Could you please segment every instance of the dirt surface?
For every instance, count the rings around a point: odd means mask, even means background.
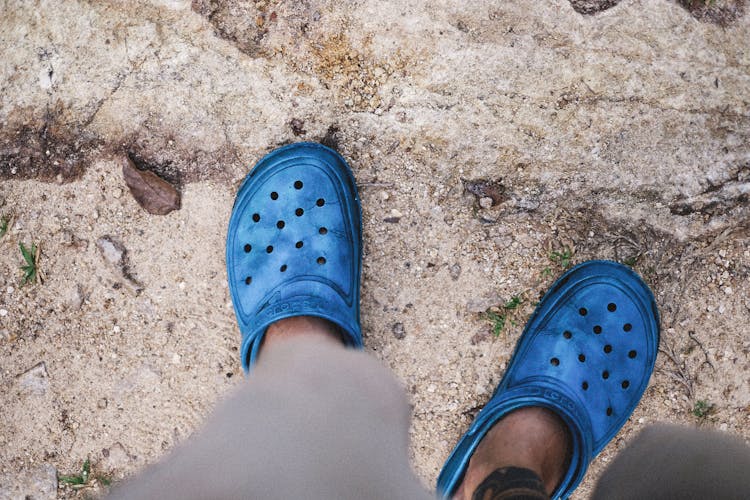
[[[353,166],[363,200],[365,235],[362,317],[367,349],[394,370],[413,402],[412,457],[416,473],[431,489],[443,460],[497,384],[533,304],[565,267],[594,257],[628,262],[653,287],[662,315],[662,344],[653,379],[633,417],[594,463],[575,498],[586,498],[603,467],[648,422],[667,421],[717,428],[750,440],[750,26],[741,2],[713,2],[705,8],[737,8],[719,24],[674,1],[576,2],[614,4],[602,12],[581,14],[568,1],[526,2],[325,1],[40,1],[35,5],[9,0],[0,23],[0,43],[5,51],[0,72],[0,215],[11,219],[0,242],[0,497],[15,495],[21,484],[40,484],[39,491],[49,492],[50,465],[61,475],[77,475],[88,458],[92,471],[84,488],[59,485],[58,497],[75,498],[107,491],[105,486],[156,460],[196,430],[219,398],[243,379],[238,358],[239,337],[226,284],[223,243],[235,191],[252,164],[276,146],[300,140],[322,140],[337,147]],[[163,216],[149,214],[133,199],[121,173],[125,158],[175,185],[181,193],[180,209]],[[20,243],[38,246],[39,282],[22,285]],[[483,311],[507,317],[497,336]]]

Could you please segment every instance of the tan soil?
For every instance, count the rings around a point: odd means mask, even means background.
[[[10,479],[45,462],[70,475],[89,457],[95,476],[117,480],[156,460],[196,430],[218,399],[243,379],[237,353],[239,337],[225,280],[224,238],[236,187],[254,162],[277,145],[300,140],[335,141],[357,175],[364,207],[365,253],[362,309],[366,348],[394,370],[413,402],[412,457],[416,473],[430,489],[448,452],[497,384],[532,305],[563,269],[552,253],[572,249],[572,263],[600,257],[630,262],[653,288],[662,313],[662,348],[650,386],[631,420],[595,462],[575,498],[586,498],[603,467],[645,424],[667,421],[718,428],[750,440],[750,101],[750,19],[741,15],[723,27],[692,16],[676,2],[625,0],[599,14],[584,17],[563,0],[544,2],[375,1],[346,2],[208,1],[40,1],[36,7],[10,0],[0,21],[3,64],[0,68],[0,213],[14,218],[0,246],[0,472]],[[179,187],[182,208],[165,216],[149,215],[133,200],[122,178],[121,163],[126,154]],[[44,282],[21,287],[19,242],[39,244]],[[503,304],[516,295],[524,300],[497,338],[478,311]],[[465,191],[466,184],[483,179],[494,185],[495,203]],[[61,499],[104,492],[99,480],[86,489],[59,488]],[[693,414],[702,403],[711,409],[701,418]],[[102,257],[105,246],[116,264]]]

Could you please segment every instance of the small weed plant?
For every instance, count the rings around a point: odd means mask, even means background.
[[[623,262],[624,264],[630,267],[634,267],[638,260],[639,256],[634,256],[624,259]]]
[[[714,410],[714,405],[704,400],[698,400],[695,404],[692,413],[694,416],[704,421]]]
[[[516,310],[523,301],[519,295],[515,295],[502,306],[497,306],[501,311],[496,311],[491,308],[483,313],[484,318],[492,324],[492,331],[494,336],[498,337],[507,324],[508,320],[514,327],[518,323],[513,319],[509,317],[515,309]]]
[[[573,255],[573,251],[569,247],[565,247],[562,251],[554,251],[550,253],[549,257],[552,262],[560,265],[563,270],[568,268],[570,266]]]
[[[3,216],[1,217],[0,218],[0,238],[4,236],[7,232],[9,228],[10,224],[10,217],[8,216]]]
[[[75,489],[80,489],[89,486],[89,482],[93,479],[105,486],[111,486],[111,481],[108,477],[99,475],[93,476],[91,473],[91,464],[89,459],[86,459],[83,464],[80,473],[68,476],[62,475],[58,477],[58,482],[69,485]]]
[[[522,302],[522,299],[517,295],[511,298],[504,306],[505,309],[509,310],[513,310],[517,308]]]
[[[32,243],[30,248],[28,248],[21,242],[19,242],[19,247],[23,258],[26,264],[20,267],[23,272],[22,285],[39,281],[38,265],[39,249],[36,244]]]
[[[72,475],[68,476],[63,475],[58,477],[58,481],[62,483],[67,484],[72,486],[83,485],[87,484],[89,480],[91,468],[89,459],[86,459],[84,462],[80,473],[76,475]]]
[[[492,329],[494,337],[498,337],[504,328],[506,321],[506,315],[497,313],[489,310],[484,313],[486,319],[492,323]]]

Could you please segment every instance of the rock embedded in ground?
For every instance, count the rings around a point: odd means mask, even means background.
[[[106,235],[96,240],[96,244],[104,260],[116,268],[121,269],[125,266],[126,252],[124,245],[110,236]]]
[[[47,462],[27,469],[15,471],[0,475],[0,499],[53,500],[57,499],[57,491],[58,485],[56,468]]]
[[[497,305],[502,303],[502,298],[497,294],[492,294],[487,296],[470,299],[467,303],[466,308],[468,312],[473,313],[482,313],[486,311],[490,308]]]
[[[675,0],[682,6],[691,13],[698,21],[715,23],[720,26],[726,26],[734,22],[745,13],[746,4],[746,0]]]
[[[591,15],[608,9],[618,4],[621,0],[570,0],[571,6],[579,13],[587,15]]]
[[[96,240],[96,244],[103,258],[111,267],[116,273],[122,279],[136,290],[140,290],[143,286],[132,276],[126,248],[120,241],[109,235],[105,235]]]
[[[133,196],[140,206],[150,213],[156,215],[165,215],[180,208],[181,200],[179,192],[169,183],[162,179],[152,172],[138,169],[130,158],[124,157],[122,160],[122,171],[125,182]]]
[[[19,388],[26,392],[38,395],[42,395],[46,393],[49,387],[48,373],[45,362],[42,361],[23,373],[17,376],[17,381]]]

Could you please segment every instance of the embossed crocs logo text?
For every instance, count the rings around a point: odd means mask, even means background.
[[[540,388],[536,387],[529,390],[530,395],[539,396],[549,401],[553,401],[566,408],[576,414],[580,413],[578,406],[569,398],[562,394],[550,388]]]
[[[269,312],[274,315],[313,309],[323,309],[323,303],[319,300],[303,300],[290,303],[276,304],[272,305]]]

